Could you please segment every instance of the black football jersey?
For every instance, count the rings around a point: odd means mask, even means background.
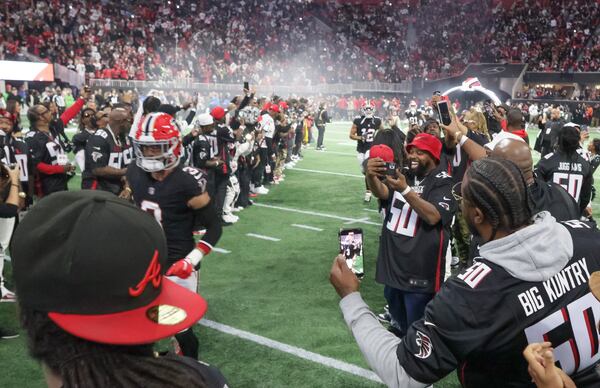
[[[409,126],[415,124],[419,125],[419,128],[424,122],[423,115],[423,111],[416,109],[418,110],[411,111],[413,110],[409,110],[405,111],[405,115],[409,123]]]
[[[201,169],[206,172],[207,171],[206,162],[211,159],[215,157],[218,153],[218,146],[217,137],[213,133],[209,134],[202,134],[201,132],[192,144],[191,160],[190,165]]]
[[[573,257],[560,272],[543,282],[527,282],[514,278],[503,268],[483,258],[478,258],[475,264],[457,276],[448,280],[427,307],[423,319],[414,323],[396,350],[399,362],[410,376],[423,383],[434,383],[456,369],[463,387],[487,387],[492,388],[535,387],[527,371],[527,363],[521,353],[529,343],[548,341],[552,344],[557,365],[573,378],[578,388],[600,386],[600,376],[592,369],[600,360],[598,322],[600,318],[600,302],[589,292],[588,281],[591,273],[600,270],[600,233],[590,224],[574,220],[563,223],[572,235],[574,250]]]
[[[43,163],[55,166],[63,164],[67,159],[67,155],[65,151],[65,145],[58,136],[54,136],[50,133],[40,131],[36,131],[25,139],[29,148],[33,166],[37,166],[39,163]],[[47,195],[55,192],[67,190],[68,175],[64,173],[54,174],[47,175],[39,172],[40,190],[42,195]]]
[[[85,169],[82,174],[82,189],[88,189],[108,191],[118,195],[122,189],[122,185],[121,178],[102,177],[93,175],[93,169],[109,166],[119,170],[127,167],[133,160],[133,149],[126,144],[120,142],[109,129],[98,129],[94,134],[89,137],[85,149]]]
[[[471,162],[467,153],[463,151],[461,145],[457,144],[452,155],[451,168],[451,174],[455,182],[460,182],[463,178],[466,171]],[[467,137],[482,146],[483,146],[490,141],[483,135],[469,130],[467,134]]]
[[[376,131],[381,127],[382,123],[382,119],[376,116],[369,118],[365,117],[367,116],[359,116],[354,119],[353,123],[357,128],[357,135],[363,137],[364,140],[358,140],[356,150],[360,153],[366,153],[371,147],[374,137]]]
[[[166,237],[170,263],[185,257],[195,247],[193,234],[195,223],[194,210],[188,207],[188,201],[194,197],[203,194],[206,190],[206,174],[197,168],[177,166],[163,181],[157,181],[152,178],[151,174],[138,167],[136,163],[131,163],[127,171],[127,179],[132,191],[134,201],[141,209],[151,213],[162,226]]]
[[[0,143],[2,146],[2,157],[1,162],[6,165],[17,164],[20,169],[20,180],[25,191],[29,180],[29,176],[31,169],[31,159],[29,153],[29,147],[23,140],[4,134],[0,130]]]
[[[563,187],[572,196],[582,209],[586,207],[591,198],[591,188],[593,180],[591,167],[588,161],[584,160],[582,156],[576,153],[571,157],[559,151],[557,152],[548,154],[538,162],[535,171],[538,177],[542,178],[545,182],[553,182]]]
[[[441,215],[441,221],[434,225],[430,225],[423,221],[399,192],[390,190],[390,197],[381,233],[376,273],[376,280],[381,283],[402,290],[432,293],[438,291],[444,279],[446,249],[451,235],[450,226],[455,209],[455,201],[451,195],[452,179],[446,172],[438,168],[432,172],[420,182],[416,182],[414,178],[407,178],[413,190],[423,199],[434,205]]]
[[[73,151],[75,154],[80,151],[85,149],[88,140],[94,133],[84,129],[84,130],[81,131],[75,134],[72,138],[73,147],[74,147]]]

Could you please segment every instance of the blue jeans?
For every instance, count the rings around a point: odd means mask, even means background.
[[[386,285],[384,289],[384,296],[388,303],[390,315],[400,326],[399,328],[404,335],[406,334],[408,329],[412,323],[420,319],[424,316],[425,307],[433,297],[433,293],[410,292],[396,289]]]

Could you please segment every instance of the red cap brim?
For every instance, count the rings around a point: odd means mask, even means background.
[[[207,303],[201,296],[163,277],[161,294],[154,301],[143,307],[119,313],[98,315],[85,315],[54,313],[48,313],[49,318],[65,331],[73,335],[90,341],[108,344],[121,345],[131,345],[152,343],[175,334],[190,327],[202,318],[207,309]]]

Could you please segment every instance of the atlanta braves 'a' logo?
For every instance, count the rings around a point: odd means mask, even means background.
[[[416,332],[417,337],[416,339],[416,343],[419,348],[419,352],[414,354],[415,356],[422,359],[426,359],[431,355],[433,347],[432,343],[429,337],[423,333],[419,331]]]
[[[153,257],[147,269],[143,279],[134,287],[129,287],[129,294],[133,297],[137,297],[141,295],[144,291],[150,282],[154,288],[159,288],[161,283],[162,278],[161,271],[161,266],[159,260],[159,251],[155,250]]]

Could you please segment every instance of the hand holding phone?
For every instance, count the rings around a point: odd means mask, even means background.
[[[450,109],[448,101],[442,100],[437,102],[438,112],[440,120],[443,124],[447,126],[451,124],[452,120],[450,112]]]

